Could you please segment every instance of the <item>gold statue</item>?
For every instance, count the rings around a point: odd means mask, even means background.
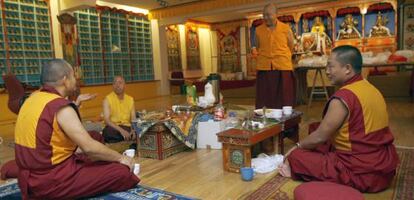
[[[325,33],[325,27],[321,17],[320,16],[316,16],[314,19],[314,22],[312,26],[311,32],[314,33]]]
[[[391,36],[391,34],[389,28],[386,27],[387,22],[388,24],[388,19],[379,12],[378,12],[375,25],[371,28],[369,36],[370,38],[373,37],[378,37]]]
[[[344,19],[340,26],[341,28],[338,33],[337,40],[344,39],[361,38],[361,35],[357,28],[358,22],[358,21],[353,18],[352,14],[347,14]]]
[[[326,34],[325,30],[325,26],[323,21],[321,17],[320,16],[316,16],[314,19],[313,24],[311,29],[311,33],[313,33],[317,35],[316,44],[316,49],[324,54],[326,53],[326,48],[331,46],[332,44],[332,42],[328,35]]]

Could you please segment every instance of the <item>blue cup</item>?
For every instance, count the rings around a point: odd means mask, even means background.
[[[254,173],[253,168],[249,167],[243,167],[239,169],[241,170],[240,171],[242,180],[247,181],[251,181],[253,179],[254,175]]]

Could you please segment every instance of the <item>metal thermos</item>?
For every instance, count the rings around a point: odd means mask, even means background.
[[[208,80],[211,84],[213,89],[213,93],[215,97],[215,103],[219,103],[220,101],[220,78],[219,74],[215,73],[211,73],[208,77],[207,80],[208,78]]]

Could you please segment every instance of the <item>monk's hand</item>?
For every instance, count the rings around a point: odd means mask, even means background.
[[[131,140],[135,140],[136,138],[136,134],[134,130],[131,130],[130,135]]]
[[[288,157],[291,153],[293,151],[299,147],[295,146],[291,148],[284,156],[284,163]]]
[[[120,133],[123,137],[125,141],[130,140],[131,135],[130,134],[129,132],[122,129],[121,128]]]
[[[119,163],[123,164],[127,166],[128,166],[131,171],[133,170],[134,163],[134,159],[130,157],[123,155],[122,155],[119,161]]]
[[[258,52],[256,48],[254,46],[251,50],[251,54],[253,58],[257,57],[258,56]]]

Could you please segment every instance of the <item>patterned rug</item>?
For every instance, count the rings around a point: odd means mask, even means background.
[[[89,198],[86,199],[90,200],[148,200],[193,200],[194,198],[187,197],[158,189],[140,185],[134,188],[124,192],[112,193],[100,196]],[[0,186],[0,199],[15,200],[21,200],[21,195],[20,190],[17,184],[17,181],[12,181]]]
[[[395,200],[402,200],[413,199],[414,195],[414,149],[396,148],[399,156],[400,162],[397,170],[397,174],[393,181],[391,187],[384,191],[378,193],[372,194],[364,194],[365,200],[376,200],[380,199]],[[293,190],[303,182],[293,180],[276,175],[245,198],[247,200],[270,200],[274,199],[281,200],[289,200],[293,199]]]

